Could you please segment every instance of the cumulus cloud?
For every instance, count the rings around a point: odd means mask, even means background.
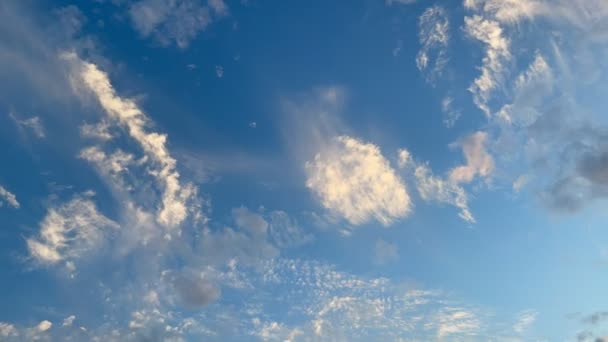
[[[426,72],[427,81],[432,82],[441,75],[444,68],[448,61],[447,52],[447,47],[450,39],[449,32],[449,20],[444,8],[436,5],[425,10],[419,19],[418,27],[419,31],[419,39],[421,48],[416,57],[416,62],[417,66],[420,71]]]
[[[325,208],[342,217],[354,225],[360,225],[374,219],[384,225],[389,225],[395,220],[406,216],[412,211],[411,199],[403,182],[381,153],[379,148],[375,145],[363,142],[349,136],[341,136],[336,138],[310,161],[306,163],[307,180],[306,184],[318,197]]]
[[[168,45],[173,41],[179,48],[186,48],[199,32],[203,31],[214,21],[228,14],[228,7],[223,0],[210,0],[206,6],[199,0],[141,0],[132,4],[129,9],[129,14],[135,29],[144,37],[154,36],[162,45]]]
[[[48,330],[52,327],[52,323],[51,322],[47,320],[44,320],[40,322],[39,323],[35,328],[38,332],[43,332]]]
[[[485,55],[483,58],[481,68],[481,75],[475,79],[469,89],[473,95],[473,99],[475,103],[489,118],[492,114],[488,104],[492,91],[502,84],[506,63],[511,59],[510,44],[509,39],[504,36],[503,30],[498,22],[478,15],[465,17],[465,32],[471,37],[481,42],[485,45]]]
[[[450,171],[449,177],[452,182],[457,183],[467,183],[472,181],[476,176],[487,177],[491,175],[494,170],[494,161],[492,157],[487,151],[485,147],[485,144],[488,137],[486,132],[478,131],[466,137],[455,145],[461,147],[466,160],[466,164],[455,168]]]
[[[15,195],[6,189],[1,185],[0,186],[0,207],[2,207],[5,203],[11,207],[17,209],[21,206],[20,205]]]
[[[167,147],[167,135],[148,131],[149,119],[146,115],[132,99],[123,98],[117,95],[106,73],[102,71],[94,64],[83,61],[73,54],[65,54],[64,58],[74,65],[74,72],[73,76],[79,86],[83,87],[93,93],[110,119],[115,121],[125,129],[131,138],[137,142],[156,169],[151,171],[163,190],[161,204],[157,212],[157,221],[164,226],[175,227],[182,223],[188,216],[188,202],[196,195],[194,187],[190,184],[183,185],[180,180],[180,175],[176,168],[176,161],[171,155]]]
[[[57,207],[50,208],[40,225],[40,230],[37,236],[27,239],[27,244],[30,255],[36,261],[44,265],[50,265],[65,261],[66,265],[71,264],[83,256],[99,248],[104,241],[104,237],[118,228],[118,224],[99,213],[94,203],[88,197],[78,196],[70,201]]]

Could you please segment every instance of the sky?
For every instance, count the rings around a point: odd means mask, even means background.
[[[0,341],[608,341],[608,115],[608,3],[604,0],[356,0],[349,1],[207,0],[4,0],[0,8]]]

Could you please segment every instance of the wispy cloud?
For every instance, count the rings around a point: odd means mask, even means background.
[[[167,147],[167,135],[154,132],[150,132],[148,128],[149,119],[146,115],[132,99],[126,99],[117,95],[106,73],[102,71],[94,64],[83,61],[73,54],[65,54],[64,58],[74,65],[74,79],[79,81],[77,85],[93,93],[108,116],[108,119],[113,120],[126,130],[131,138],[138,143],[150,160],[151,166],[155,168],[152,173],[163,190],[162,203],[157,213],[157,220],[160,224],[170,227],[175,227],[182,223],[188,216],[188,202],[195,196],[196,191],[191,184],[183,185],[180,180],[180,175],[176,168],[176,161],[171,155]]]
[[[449,20],[445,8],[438,6],[434,6],[425,10],[419,19],[418,26],[419,31],[418,34],[421,47],[416,57],[416,64],[419,70],[425,73],[427,80],[432,83],[441,76],[444,68],[448,62],[447,49],[450,37],[449,30]]]
[[[85,196],[78,196],[70,201],[57,207],[50,208],[40,225],[39,235],[26,239],[29,252],[34,261],[44,265],[51,265],[64,262],[69,271],[74,271],[75,265],[81,257],[98,249],[105,241],[106,237],[119,227],[118,224],[101,214],[91,199]]]
[[[488,102],[493,91],[501,85],[503,80],[503,73],[505,72],[506,64],[511,58],[510,43],[509,39],[504,36],[503,30],[498,22],[478,15],[470,17],[465,17],[465,32],[471,37],[481,42],[485,45],[485,55],[483,58],[481,68],[481,75],[475,79],[469,89],[473,95],[474,102],[489,118],[492,114]]]
[[[11,118],[20,129],[24,128],[30,130],[37,138],[41,139],[46,137],[45,130],[40,117],[36,116],[31,117],[26,119],[21,119],[17,117],[15,113],[12,112],[9,114]]]
[[[203,4],[201,0],[141,0],[132,4],[129,9],[129,13],[135,29],[144,37],[154,36],[162,45],[168,45],[174,42],[179,48],[186,48],[199,32],[203,31],[214,21],[225,16],[229,13],[228,7],[223,0],[210,0],[207,5]]]
[[[4,205],[5,203],[13,208],[17,209],[21,206],[17,199],[16,196],[1,185],[0,186],[0,207]]]

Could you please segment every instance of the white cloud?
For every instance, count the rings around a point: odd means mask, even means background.
[[[407,167],[414,162],[409,151],[405,149],[399,149],[398,152],[398,166],[401,170],[402,169]]]
[[[11,337],[15,337],[19,335],[18,331],[14,325],[12,324],[7,323],[3,322],[0,322],[0,336],[3,337],[7,338]]]
[[[135,29],[144,37],[154,36],[162,45],[168,45],[173,41],[179,48],[186,48],[199,32],[203,31],[214,21],[227,15],[229,11],[227,6],[223,0],[210,0],[208,6],[204,5],[198,0],[141,0],[132,4],[129,10],[129,14]]]
[[[398,248],[396,244],[388,242],[382,239],[378,239],[375,244],[374,251],[374,263],[381,265],[386,264],[398,260],[399,258]]]
[[[437,326],[437,338],[441,340],[451,335],[455,335],[459,336],[466,335],[470,336],[473,335],[477,335],[481,327],[480,325],[480,321],[475,314],[462,308],[452,307],[443,308],[438,314],[435,323]]]
[[[482,61],[481,71],[481,75],[475,79],[469,89],[473,94],[475,104],[489,117],[491,116],[491,111],[488,104],[492,91],[501,85],[507,62],[511,59],[510,46],[510,42],[508,38],[504,37],[503,30],[497,21],[486,19],[479,15],[475,15],[471,17],[465,17],[465,31],[469,36],[480,41],[485,44],[485,55]]]
[[[17,199],[15,195],[6,189],[1,185],[0,186],[0,207],[1,207],[6,203],[10,206],[16,209],[20,208],[20,204]]]
[[[106,73],[102,71],[94,64],[83,61],[73,54],[64,54],[64,58],[74,64],[74,79],[79,80],[79,84],[93,93],[110,119],[119,123],[140,146],[154,168],[150,172],[157,180],[163,191],[160,207],[157,212],[157,221],[161,224],[168,227],[175,227],[182,223],[188,216],[188,202],[196,196],[196,189],[190,184],[182,185],[180,181],[180,175],[176,168],[176,161],[171,155],[167,147],[167,135],[147,130],[149,119],[139,107],[134,100],[120,97],[116,93]]]
[[[475,223],[475,220],[468,206],[468,197],[465,189],[453,182],[433,175],[432,172],[426,164],[421,164],[416,167],[414,173],[418,191],[422,199],[426,201],[433,201],[441,203],[447,203],[460,209],[459,216],[464,220],[471,223]]]
[[[450,171],[449,180],[455,183],[467,183],[472,181],[476,176],[489,177],[494,170],[494,161],[492,157],[486,150],[485,145],[487,138],[487,133],[479,131],[468,136],[455,145],[461,147],[466,160],[466,165],[456,167]]]
[[[335,139],[318,153],[313,160],[306,163],[307,180],[306,184],[319,198],[323,206],[332,212],[341,216],[354,225],[362,224],[374,219],[385,225],[389,225],[396,219],[407,216],[412,210],[411,199],[403,182],[381,153],[378,147],[370,143],[365,143],[349,136],[340,136]]]
[[[104,237],[114,229],[118,228],[118,224],[98,212],[94,203],[86,197],[77,197],[57,208],[50,208],[40,225],[40,231],[38,236],[27,239],[27,245],[31,256],[39,263],[50,265],[63,261],[74,262],[82,256],[98,248],[104,241]]]
[[[425,71],[429,70],[427,74],[427,81],[432,82],[441,75],[444,68],[448,61],[447,52],[447,47],[450,39],[449,32],[449,21],[445,9],[439,6],[434,6],[429,8],[420,16],[418,25],[419,31],[419,39],[421,48],[417,55],[416,60],[417,67],[421,71]]]
[[[113,136],[110,131],[110,126],[108,122],[102,121],[96,124],[85,124],[80,127],[80,135],[86,138],[97,139],[103,141],[105,141],[113,139]]]
[[[519,334],[523,333],[535,322],[539,312],[532,310],[526,310],[521,312],[518,316],[517,321],[513,326],[513,331]]]
[[[52,324],[51,322],[47,320],[44,320],[40,322],[39,323],[35,328],[36,331],[40,332],[44,332],[52,328]]]
[[[470,9],[480,10],[484,12],[492,14],[498,21],[509,23],[515,23],[519,21],[523,18],[532,18],[541,14],[549,13],[551,8],[545,1],[533,0],[465,0],[464,5]]]
[[[71,315],[64,319],[62,326],[67,327],[72,326],[73,323],[76,318],[76,316],[75,315]]]

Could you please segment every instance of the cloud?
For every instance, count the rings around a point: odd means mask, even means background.
[[[35,329],[39,332],[44,332],[48,330],[52,327],[52,323],[51,322],[47,320],[43,320],[37,325]]]
[[[174,42],[179,48],[186,48],[199,32],[206,30],[211,23],[220,18],[227,15],[229,11],[227,6],[223,0],[210,0],[208,5],[204,5],[198,0],[141,0],[132,4],[129,9],[129,14],[135,29],[144,37],[154,36],[162,45],[168,45]]]
[[[104,242],[105,237],[118,228],[118,224],[99,213],[95,205],[89,198],[82,196],[77,196],[70,201],[57,207],[50,208],[40,224],[40,231],[36,237],[27,238],[27,246],[32,259],[44,265],[53,265],[65,260],[67,266],[73,263],[83,256],[99,248]]]
[[[76,318],[76,316],[74,315],[72,315],[65,318],[62,324],[62,326],[67,327],[72,326],[73,323]]]
[[[533,0],[465,0],[464,4],[466,8],[480,10],[484,12],[492,14],[495,18],[502,22],[511,23],[519,22],[523,18],[532,18],[542,14],[549,13],[551,8],[545,1]]]
[[[215,286],[212,282],[203,275],[191,274],[180,274],[174,278],[173,284],[182,304],[189,308],[194,309],[200,308],[208,305],[218,299],[221,293],[219,288]]]
[[[452,335],[463,336],[472,336],[476,335],[480,329],[480,322],[475,314],[462,308],[446,307],[441,310],[437,315],[436,322],[432,323],[437,326],[437,338],[442,339]]]
[[[83,124],[80,128],[80,132],[81,136],[86,138],[93,139],[97,139],[101,141],[107,141],[113,139],[114,137],[110,131],[110,123],[103,121],[96,124]]]
[[[269,214],[269,235],[271,240],[277,247],[282,248],[298,247],[311,242],[314,238],[312,234],[307,233],[300,227],[296,221],[283,211],[274,211]]]
[[[491,20],[478,15],[465,17],[465,25],[464,30],[469,36],[481,42],[485,45],[485,55],[482,61],[481,71],[481,75],[473,81],[473,84],[469,87],[469,91],[473,94],[473,98],[476,105],[485,113],[487,117],[491,117],[491,111],[488,104],[492,91],[502,84],[506,64],[511,58],[509,39],[504,36],[503,30],[497,21]]]
[[[552,93],[554,84],[554,78],[553,73],[545,58],[537,51],[534,59],[525,71],[518,75],[514,82],[514,98],[512,103],[503,106],[498,113],[498,117],[510,124],[526,127],[534,123],[541,114],[538,109],[543,103],[544,99]]]
[[[447,52],[447,47],[450,39],[449,30],[449,20],[444,8],[436,5],[425,10],[419,19],[418,25],[419,33],[418,32],[421,48],[416,57],[416,62],[417,66],[420,71],[426,72],[427,81],[433,83],[436,78],[441,76],[444,68],[448,61]]]
[[[296,247],[312,241],[313,236],[304,232],[290,216],[285,211],[273,211],[265,215],[255,213],[244,207],[232,209],[233,217],[237,226],[255,236],[268,236],[269,241],[279,248],[283,248]]]
[[[11,207],[17,209],[21,206],[17,199],[15,195],[6,189],[1,185],[0,186],[0,207],[2,207],[5,203],[9,205]]]
[[[25,119],[20,119],[12,112],[8,115],[10,115],[11,119],[16,123],[19,128],[25,128],[31,130],[34,135],[38,138],[41,139],[46,137],[45,129],[39,116],[35,116]]]
[[[102,71],[94,64],[80,60],[75,54],[64,54],[64,58],[73,65],[73,76],[77,87],[83,87],[93,93],[110,120],[117,122],[121,127],[127,131],[130,137],[138,143],[155,169],[150,172],[157,180],[163,190],[162,203],[157,212],[157,221],[161,224],[168,227],[175,227],[182,223],[188,216],[188,202],[196,196],[196,191],[191,184],[182,185],[180,181],[180,175],[176,168],[176,161],[171,155],[167,147],[167,135],[149,131],[147,127],[149,123],[149,119],[146,115],[132,99],[123,98],[117,95],[106,73]]]
[[[14,337],[18,336],[18,332],[16,328],[13,324],[6,323],[4,322],[0,322],[0,336],[5,338]]]
[[[538,312],[531,310],[526,310],[520,313],[519,313],[517,321],[513,326],[513,331],[519,334],[524,333],[536,320],[538,316]]]
[[[259,214],[250,211],[244,207],[232,209],[232,214],[236,224],[240,228],[242,228],[250,232],[255,235],[266,235],[268,228],[268,222]]]
[[[218,78],[222,78],[224,74],[224,70],[223,66],[219,65],[216,65],[215,68],[216,75]]]
[[[453,127],[460,117],[461,116],[461,112],[453,107],[453,103],[454,99],[449,96],[447,96],[442,99],[441,105],[441,109],[444,115],[444,125],[449,128]]]
[[[378,239],[375,244],[374,251],[374,262],[379,265],[383,265],[398,260],[399,258],[398,248],[396,244],[388,242],[382,239]]]
[[[381,153],[378,147],[370,143],[365,143],[349,136],[339,136],[315,156],[313,160],[306,163],[307,180],[305,185],[316,194],[325,208],[342,217],[354,225],[360,225],[374,219],[386,226],[390,224],[395,220],[406,216],[412,211],[411,199],[403,182]]]
[[[468,136],[461,141],[454,145],[462,148],[466,161],[465,165],[456,167],[450,171],[449,180],[455,183],[467,183],[472,181],[476,176],[489,177],[494,170],[494,161],[492,157],[487,151],[485,147],[485,144],[488,137],[486,132],[478,131]]]
[[[475,223],[475,219],[470,210],[468,204],[468,196],[465,190],[460,186],[449,179],[445,179],[435,176],[426,164],[421,164],[415,167],[414,173],[418,191],[422,199],[426,201],[432,201],[442,203],[447,203],[460,209],[459,216],[464,220],[471,223]]]

